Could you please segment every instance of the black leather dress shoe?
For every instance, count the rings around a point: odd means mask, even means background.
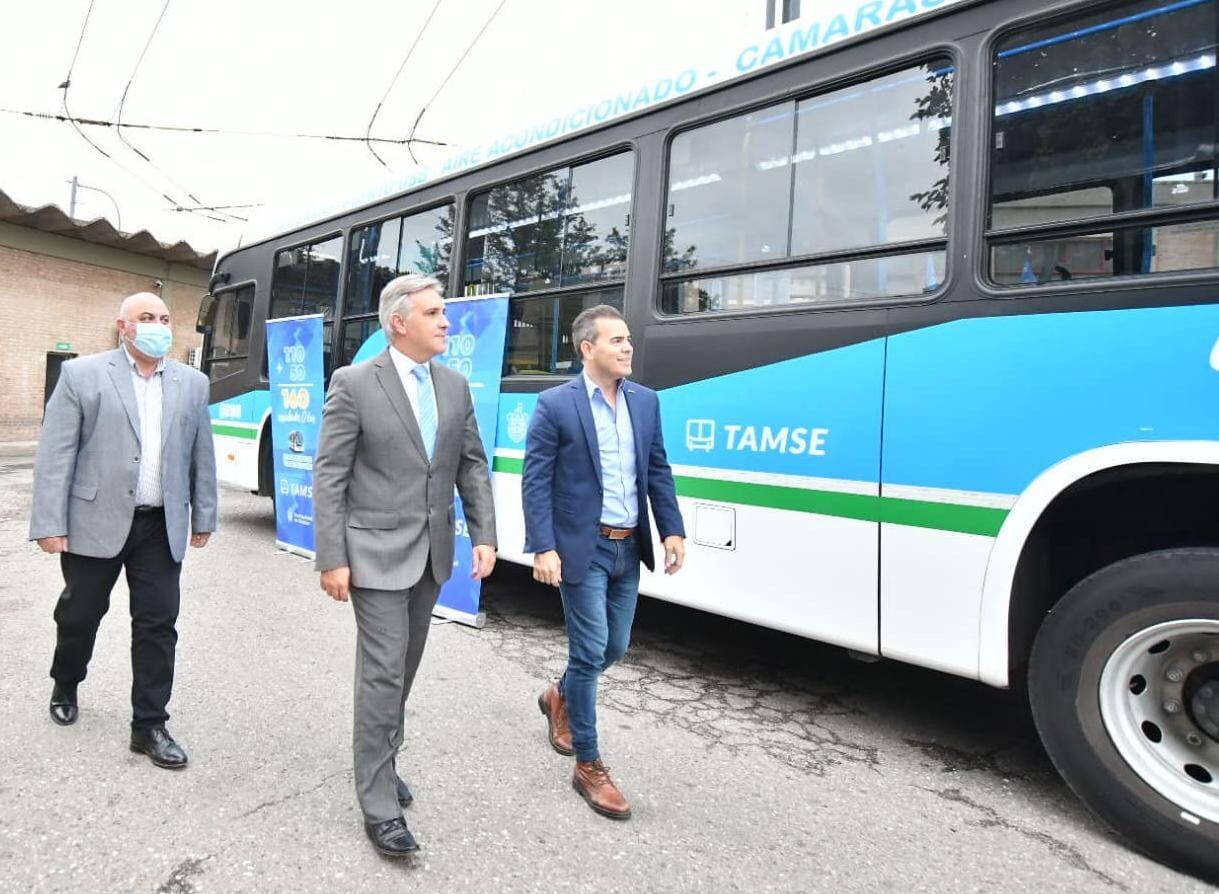
[[[78,719],[77,689],[75,685],[66,685],[55,683],[53,687],[49,708],[51,717],[55,723],[65,726],[73,724]]]
[[[365,823],[365,830],[375,849],[381,854],[388,857],[403,857],[418,851],[420,847],[409,830],[404,819],[396,818],[382,823]]]
[[[413,802],[413,796],[406,782],[401,777],[397,777],[396,782],[396,791],[398,803],[404,808],[410,806]]]
[[[147,755],[156,766],[168,769],[180,769],[186,767],[188,760],[187,755],[167,731],[164,726],[155,726],[145,730],[133,729],[131,734],[130,751]]]

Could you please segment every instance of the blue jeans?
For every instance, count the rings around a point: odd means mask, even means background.
[[[578,584],[563,582],[560,587],[569,641],[569,658],[566,670],[559,682],[559,689],[568,707],[573,746],[579,761],[599,760],[595,712],[597,681],[601,673],[625,655],[628,645],[638,597],[640,558],[637,541],[633,536],[624,540],[599,539],[590,568]]]

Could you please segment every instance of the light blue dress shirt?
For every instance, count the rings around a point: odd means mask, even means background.
[[[600,521],[605,525],[627,528],[636,526],[638,519],[638,499],[635,449],[632,423],[628,407],[620,385],[615,408],[610,407],[598,385],[582,374],[589,400],[598,442],[602,479],[603,504]]]

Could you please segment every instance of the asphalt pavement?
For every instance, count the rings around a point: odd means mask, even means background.
[[[350,751],[354,625],[350,609],[322,595],[308,561],[275,550],[270,501],[236,490],[222,489],[221,530],[205,550],[192,550],[185,565],[171,731],[190,753],[190,767],[178,773],[161,770],[127,749],[130,677],[127,597],[121,580],[101,630],[89,676],[80,688],[81,718],[73,727],[57,728],[47,714],[54,603],[62,584],[56,560],[25,541],[32,479],[32,451],[20,447],[0,454],[0,892],[576,891],[609,889],[651,891],[1193,892],[1214,890],[1135,854],[1087,812],[1055,774],[1019,701],[978,684],[891,662],[857,663],[838,649],[651,600],[642,600],[632,650],[603,680],[599,714],[603,756],[634,808],[633,819],[617,823],[594,815],[570,788],[571,761],[550,751],[535,697],[563,666],[564,638],[557,592],[535,585],[522,570],[502,564],[484,593],[485,629],[436,622],[408,710],[402,769],[417,797],[406,818],[424,848],[415,860],[395,862],[376,856],[364,836],[352,786]]]

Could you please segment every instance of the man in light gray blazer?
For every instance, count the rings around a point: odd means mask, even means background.
[[[473,578],[485,578],[494,567],[496,544],[494,513],[488,468],[466,378],[433,358],[445,351],[448,326],[439,281],[411,274],[393,279],[380,294],[379,316],[391,347],[374,359],[336,371],[329,386],[314,471],[315,559],[322,589],[335,600],[352,602],[358,629],[353,734],[355,785],[368,837],[381,854],[401,857],[419,849],[400,812],[413,798],[395,768],[403,737],[405,704],[423,652],[440,586],[451,576],[454,550],[454,486],[461,496],[473,548]]]
[[[109,606],[110,593],[120,571],[126,568],[132,621],[132,751],[148,755],[155,765],[176,770],[187,765],[186,754],[165,729],[173,679],[180,595],[179,578],[188,539],[193,547],[204,547],[217,522],[216,472],[208,405],[208,379],[198,371],[166,357],[172,341],[169,310],[157,295],[139,292],[122,301],[117,322],[121,345],[118,349],[67,361],[46,410],[35,466],[33,504],[29,536],[47,553],[59,554],[65,585],[56,606],[57,643],[51,671],[54,682],[49,712],[60,725],[73,724],[78,717],[77,685],[85,678],[98,627]]]

